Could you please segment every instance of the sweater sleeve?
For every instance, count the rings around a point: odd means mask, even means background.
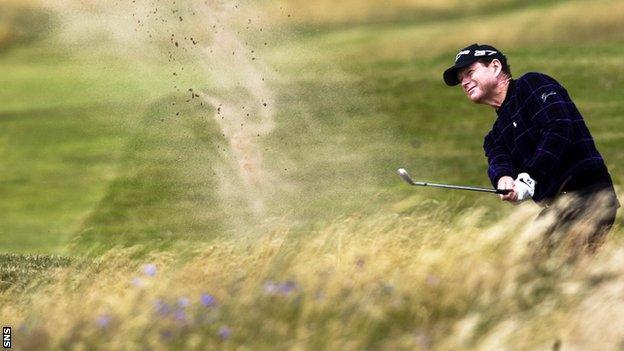
[[[488,160],[488,175],[493,186],[496,188],[498,184],[499,179],[504,176],[514,176],[514,171],[509,153],[501,138],[497,136],[493,128],[485,137],[483,147]]]

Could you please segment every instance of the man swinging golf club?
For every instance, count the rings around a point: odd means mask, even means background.
[[[485,137],[483,146],[489,163],[488,174],[494,188],[512,190],[500,196],[503,201],[520,202],[532,198],[535,202],[548,208],[561,193],[574,192],[581,199],[576,208],[561,220],[569,222],[593,215],[588,209],[593,197],[598,193],[606,194],[606,207],[601,214],[602,219],[588,241],[600,240],[611,228],[619,205],[608,170],[580,113],[564,88],[554,79],[544,74],[532,72],[513,80],[506,56],[497,49],[488,45],[473,44],[461,50],[456,56],[454,65],[446,70],[442,76],[448,86],[460,85],[471,102],[492,106],[496,111],[497,117],[491,130]]]

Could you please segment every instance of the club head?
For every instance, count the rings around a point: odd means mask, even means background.
[[[399,168],[397,171],[397,172],[402,179],[407,183],[411,185],[416,185],[408,173],[404,168]]]

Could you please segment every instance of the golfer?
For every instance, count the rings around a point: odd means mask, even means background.
[[[493,185],[499,189],[511,189],[509,193],[500,197],[503,201],[520,202],[531,198],[537,203],[548,208],[560,194],[573,192],[581,199],[560,221],[571,223],[589,216],[601,216],[594,231],[588,239],[588,244],[600,240],[611,229],[617,210],[620,205],[614,191],[611,177],[588,129],[580,113],[564,88],[554,79],[544,74],[531,72],[513,80],[505,55],[492,46],[473,44],[461,50],[456,56],[454,65],[446,70],[443,75],[445,83],[450,86],[460,85],[471,102],[492,106],[498,114],[491,130],[484,138],[484,150],[489,162],[488,175]],[[600,197],[606,204],[597,215],[589,209],[598,194],[605,194]]]

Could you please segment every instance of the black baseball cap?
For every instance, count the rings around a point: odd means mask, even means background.
[[[481,59],[498,59],[504,64],[506,64],[506,56],[497,49],[489,45],[480,45],[475,43],[459,51],[455,59],[455,64],[444,72],[443,76],[445,83],[449,86],[454,86],[460,84],[457,74],[460,69],[470,66],[473,63]]]

